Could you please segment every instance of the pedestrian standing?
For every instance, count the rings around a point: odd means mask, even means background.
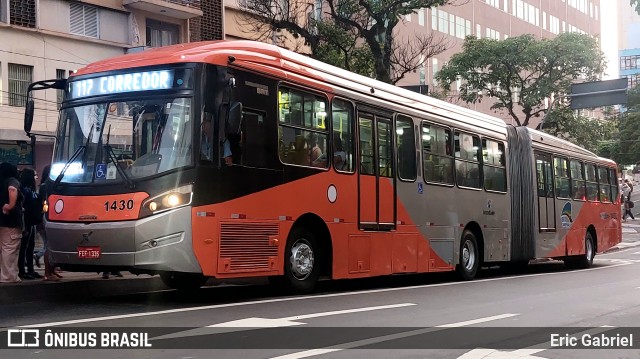
[[[2,206],[2,213],[0,216],[0,282],[5,283],[20,282],[21,280],[18,275],[18,260],[21,244],[23,224],[22,203],[22,195],[20,192],[20,184],[17,178],[17,169],[14,165],[5,162],[0,164],[0,203]]]
[[[19,258],[19,274],[20,278],[29,280],[43,277],[34,270],[35,227],[41,220],[42,207],[36,191],[36,184],[37,174],[32,168],[24,168],[20,174],[20,180],[21,190],[24,200],[23,204],[24,212],[24,219],[25,225],[22,237]]]
[[[40,214],[41,219],[39,224],[36,225],[36,233],[39,234],[43,241],[43,246],[41,250],[34,255],[35,263],[37,267],[40,267],[40,258],[44,258],[45,274],[42,280],[49,281],[56,281],[63,277],[56,270],[56,265],[51,261],[46,232],[43,225],[44,213],[42,210]],[[50,172],[50,164],[44,167],[40,184],[38,191],[38,195],[40,202],[40,208],[44,208],[44,204],[48,199],[48,194],[49,194],[47,182]]]

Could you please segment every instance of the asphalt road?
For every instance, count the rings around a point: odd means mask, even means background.
[[[151,349],[90,350],[90,358],[274,358],[289,359],[310,357],[327,358],[516,358],[640,358],[640,331],[637,327],[632,350],[606,349],[554,349],[550,347],[550,334],[626,335],[618,327],[631,327],[640,323],[640,246],[596,257],[593,268],[568,272],[560,262],[533,264],[526,272],[518,274],[485,269],[478,280],[459,283],[450,274],[418,275],[366,280],[323,283],[318,294],[307,296],[283,296],[266,286],[234,286],[205,288],[190,295],[164,291],[92,298],[83,298],[11,304],[0,307],[0,327],[32,326],[43,331],[47,328],[96,331],[124,327],[130,332],[149,332]],[[0,357],[19,358],[82,358],[89,356],[86,350],[13,349],[2,351]]]

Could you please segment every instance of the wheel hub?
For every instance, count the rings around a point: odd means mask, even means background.
[[[311,273],[313,269],[314,263],[314,255],[313,250],[309,243],[303,239],[299,239],[293,246],[291,250],[291,256],[290,260],[292,273],[295,278],[299,280],[303,280],[307,278]]]

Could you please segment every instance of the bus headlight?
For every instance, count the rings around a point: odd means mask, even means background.
[[[190,205],[193,197],[193,186],[191,184],[179,187],[150,198],[143,202],[140,213],[140,218],[172,209]]]

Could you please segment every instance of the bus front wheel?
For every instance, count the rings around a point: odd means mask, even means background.
[[[317,283],[319,276],[321,260],[320,251],[314,234],[302,227],[298,227],[293,230],[285,248],[284,279],[281,281],[287,289],[297,293],[307,293],[312,291]]]
[[[169,287],[173,289],[180,290],[195,290],[203,286],[207,281],[208,277],[198,273],[189,273],[167,272],[162,272],[160,276],[164,284]]]
[[[469,230],[465,230],[462,235],[459,257],[459,262],[456,268],[458,275],[464,280],[471,280],[475,277],[479,267],[480,260],[479,251],[475,235]]]

